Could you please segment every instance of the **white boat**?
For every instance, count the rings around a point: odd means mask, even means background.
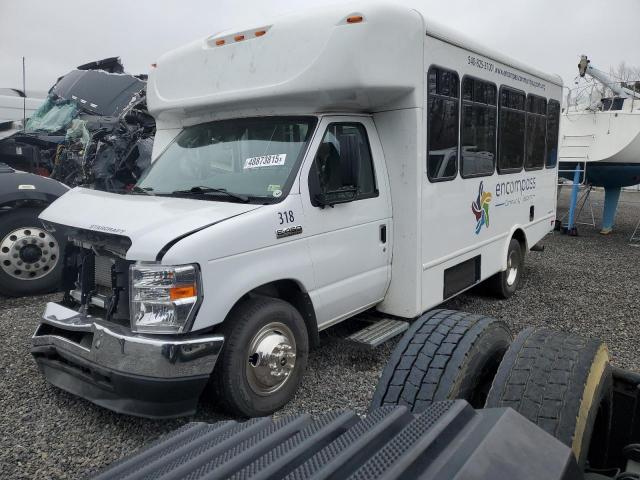
[[[590,80],[577,89],[571,90],[567,99],[567,104],[561,117],[559,147],[559,175],[573,180],[575,169],[584,170],[585,180],[589,185],[605,187],[605,200],[601,233],[608,233],[612,230],[621,187],[640,184],[640,82],[615,82],[604,73],[591,65],[587,57],[583,55],[578,66],[580,76]]]

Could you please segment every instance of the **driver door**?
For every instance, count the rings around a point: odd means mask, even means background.
[[[324,328],[377,303],[384,297],[390,278],[391,246],[391,210],[386,171],[382,151],[373,122],[369,117],[330,116],[322,118],[302,171],[300,181],[305,220],[317,288],[314,300],[319,328]],[[334,192],[333,198],[345,203],[326,205],[327,192]]]

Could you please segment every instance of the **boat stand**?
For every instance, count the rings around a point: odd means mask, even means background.
[[[635,247],[640,247],[640,218],[639,218],[634,230],[629,240],[629,245]]]
[[[585,183],[586,163],[581,169],[581,164],[577,164],[575,168],[574,173],[569,210],[560,219],[556,221],[556,229],[571,236],[578,236],[577,224],[583,225],[596,226],[592,203],[590,197],[593,186]],[[578,221],[588,201],[591,222],[582,222]],[[566,223],[563,222],[567,219]]]

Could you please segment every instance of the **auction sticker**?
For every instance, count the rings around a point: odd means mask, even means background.
[[[248,169],[265,167],[274,166],[281,166],[285,164],[286,154],[276,154],[274,155],[266,155],[253,157],[245,159],[244,169]]]

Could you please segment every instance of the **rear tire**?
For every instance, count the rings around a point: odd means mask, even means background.
[[[232,311],[222,328],[225,338],[225,344],[215,367],[212,382],[216,402],[220,402],[228,412],[245,417],[253,417],[270,415],[282,407],[294,396],[306,367],[309,350],[308,332],[300,313],[289,303],[275,298],[256,296],[245,300]]]
[[[422,412],[435,401],[454,399],[465,399],[476,408],[482,408],[498,366],[513,337],[506,324],[493,318],[450,310],[434,310],[416,320],[395,348],[383,372],[372,399],[370,410],[386,405],[406,405],[415,413]]]
[[[66,243],[66,239],[45,230],[38,216],[42,210],[37,208],[18,208],[0,215],[0,293],[9,296],[20,296],[51,292],[59,288],[63,266],[63,255]]]
[[[499,272],[488,280],[488,286],[492,294],[499,298],[507,299],[515,293],[519,286],[521,279],[524,262],[524,258],[523,249],[519,241],[514,238],[512,238],[509,244],[507,255],[507,268],[504,272]]]
[[[599,341],[547,330],[535,330],[530,328],[520,333],[504,356],[494,380],[486,402],[486,407],[511,407],[561,441],[571,447],[580,467],[584,468],[588,459],[591,467],[602,467],[607,455],[609,434],[611,429],[612,399],[613,392],[611,371],[606,346]]]

